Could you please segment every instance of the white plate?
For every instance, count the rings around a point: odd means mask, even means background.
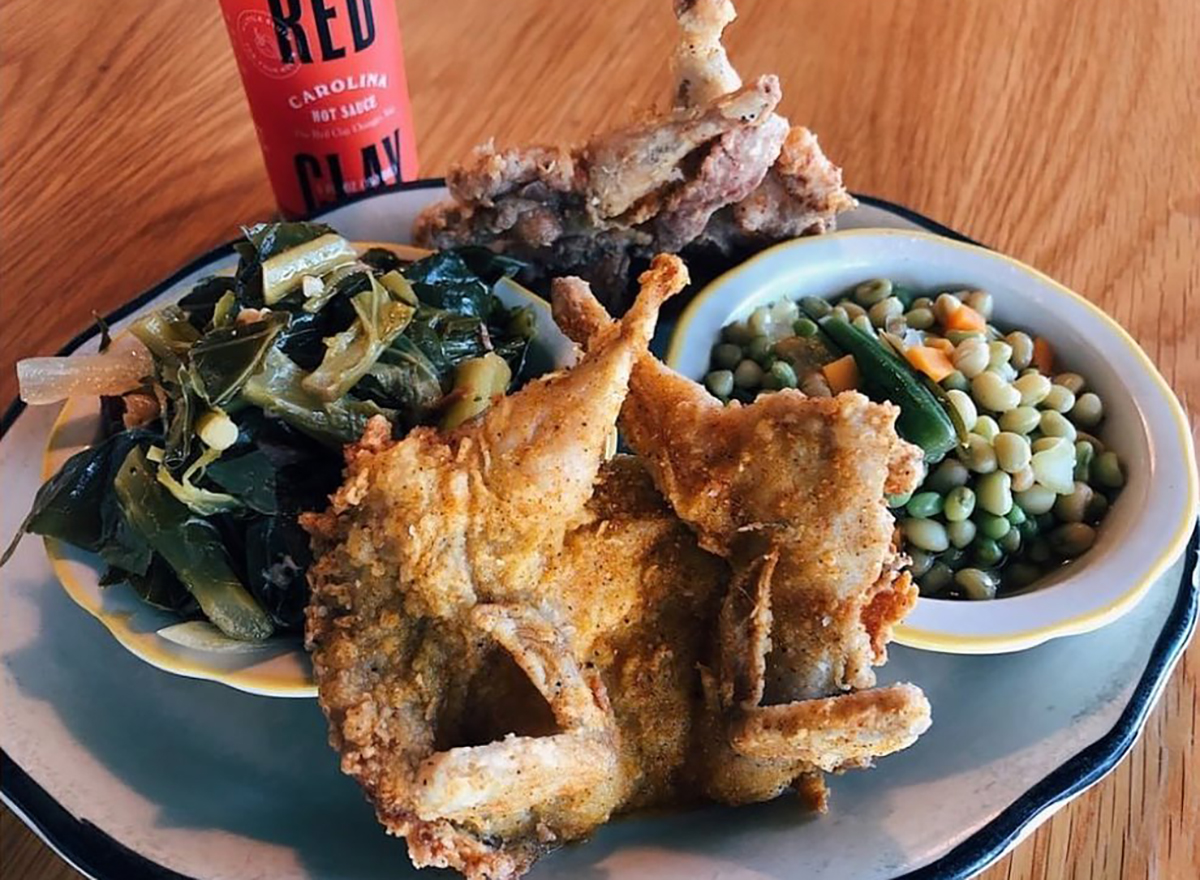
[[[4,799],[85,874],[105,880],[190,877],[199,880],[382,880],[411,875],[403,842],[384,836],[355,783],[339,774],[320,712],[312,701],[263,699],[215,684],[168,675],[131,656],[59,588],[39,542],[27,541],[0,575],[0,746],[5,752],[0,774]],[[1129,750],[1194,627],[1197,601],[1193,549],[1158,580],[1133,612],[1103,630],[1004,657],[956,657],[895,647],[881,678],[921,683],[934,705],[934,726],[912,749],[883,761],[875,771],[833,778],[831,812],[823,818],[807,817],[789,797],[751,808],[718,809],[618,819],[587,842],[540,861],[532,877],[679,878],[962,878],[982,869],[1064,802],[1104,775]],[[41,449],[55,414],[51,411],[10,409],[3,421],[0,466],[6,501],[0,510],[0,534],[11,534],[40,478]],[[386,239],[403,234],[412,215],[437,189],[411,188],[361,201],[330,214],[329,221],[355,239]],[[912,226],[902,212],[872,203],[856,212],[845,225]],[[125,317],[149,297],[121,311]]]
[[[895,633],[900,644],[957,653],[999,653],[1025,649],[1055,637],[1087,632],[1112,622],[1132,609],[1157,578],[1179,557],[1194,527],[1200,493],[1190,430],[1184,410],[1145,352],[1117,323],[1082,297],[1026,265],[989,249],[925,232],[891,229],[858,229],[783,243],[767,250],[722,275],[694,297],[680,318],[667,359],[670,366],[697,380],[708,371],[710,351],[725,324],[746,318],[758,305],[809,295],[831,297],[868,278],[883,277],[923,290],[953,287],[982,288],[994,296],[996,324],[1047,338],[1055,353],[1056,371],[1072,370],[1082,374],[1104,402],[1106,416],[1099,430],[1100,439],[1119,454],[1127,472],[1126,484],[1101,524],[1096,545],[1073,562],[1044,577],[1032,591],[987,602],[957,601],[923,597]]]

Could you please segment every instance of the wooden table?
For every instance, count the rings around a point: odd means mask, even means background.
[[[1139,339],[1200,422],[1200,92],[1200,5],[1193,1],[1055,3],[1050,0],[959,0],[953,3],[889,0],[744,0],[727,44],[743,75],[774,71],[782,75],[785,114],[814,128],[853,189],[902,202],[1044,270],[1107,309]],[[0,152],[1,157],[0,401],[15,395],[13,364],[18,357],[53,351],[89,322],[237,230],[236,225],[269,216],[273,202],[216,2],[108,0],[9,0],[0,9]],[[495,134],[502,142],[577,139],[665,95],[667,54],[674,36],[667,0],[580,2],[521,0],[400,0],[423,172],[437,176],[476,142]],[[1186,655],[1135,750],[1111,776],[1068,806],[985,878],[1178,878],[1200,876],[1200,643]],[[11,880],[76,876],[5,812],[0,873]]]

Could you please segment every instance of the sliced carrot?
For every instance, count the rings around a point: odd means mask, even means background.
[[[926,337],[925,345],[939,350],[948,355],[954,354],[955,346],[951,341],[943,337]]]
[[[956,370],[949,356],[942,349],[929,346],[915,345],[905,349],[905,357],[913,367],[930,378],[935,382],[939,382]]]
[[[946,317],[944,322],[947,330],[983,332],[986,328],[986,319],[976,310],[970,306],[963,304]]]
[[[1054,361],[1054,356],[1052,347],[1045,338],[1038,336],[1034,339],[1032,360],[1035,367],[1042,373],[1048,375],[1052,374]]]
[[[846,355],[822,366],[822,371],[833,393],[837,394],[843,391],[857,388],[859,383],[859,372],[854,357],[850,355]]]

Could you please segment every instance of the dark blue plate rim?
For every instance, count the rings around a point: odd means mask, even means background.
[[[1185,565],[1175,603],[1154,646],[1147,665],[1125,709],[1109,732],[1050,773],[984,826],[937,860],[893,880],[967,880],[1004,855],[1028,825],[1049,809],[1083,791],[1111,771],[1130,750],[1196,627],[1200,595],[1200,582],[1196,578],[1200,546],[1200,526],[1193,533],[1185,553]],[[68,863],[94,880],[195,880],[156,863],[120,843],[91,823],[74,817],[1,750],[0,753],[0,796]],[[211,261],[233,254],[232,241],[207,252],[105,317],[108,323],[119,321]],[[885,210],[936,234],[974,245],[978,242],[912,210],[880,198],[856,194],[861,203]],[[400,191],[443,187],[442,179],[428,179],[402,184],[359,196],[334,208]],[[5,435],[25,408],[19,400],[11,402],[0,419],[0,439]],[[57,353],[64,355],[73,352],[99,333],[95,326],[75,336]]]

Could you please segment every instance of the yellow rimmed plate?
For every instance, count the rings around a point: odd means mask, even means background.
[[[178,643],[159,633],[180,622],[177,616],[141,602],[126,584],[103,588],[99,584],[100,569],[94,556],[49,538],[44,546],[55,574],[72,600],[103,624],[122,646],[144,661],[171,674],[217,682],[260,696],[310,698],[316,695],[310,664],[299,636],[281,636],[237,650],[210,650]],[[529,359],[532,371],[539,372],[572,364],[576,348],[554,325],[548,303],[516,283],[507,280],[496,286],[496,295],[508,306],[529,306],[536,312],[538,331]],[[98,427],[99,401],[95,398],[71,398],[63,406],[49,434],[42,464],[42,480],[56,473],[66,459],[93,441]],[[200,276],[232,273],[237,257],[225,252],[147,302],[136,314],[171,303],[183,296]],[[360,252],[371,247],[386,247],[406,259],[417,259],[429,252],[407,246],[373,241],[355,243]]]
[[[1185,411],[1144,351],[1116,322],[1087,300],[1034,269],[992,250],[923,232],[866,228],[792,241],[767,250],[715,280],[692,300],[676,326],[667,357],[668,364],[695,380],[707,372],[711,348],[724,324],[744,318],[760,304],[808,295],[831,296],[868,278],[883,277],[914,287],[978,287],[993,293],[996,323],[1044,336],[1053,344],[1059,365],[1084,375],[1105,402],[1106,418],[1099,435],[1127,464],[1127,484],[1100,527],[1096,545],[1076,561],[1042,580],[1036,590],[986,603],[923,598],[895,634],[896,642],[918,648],[964,654],[1000,653],[1026,649],[1056,637],[1088,632],[1114,621],[1133,608],[1149,588],[1181,554],[1196,522],[1198,492],[1195,454]]]

